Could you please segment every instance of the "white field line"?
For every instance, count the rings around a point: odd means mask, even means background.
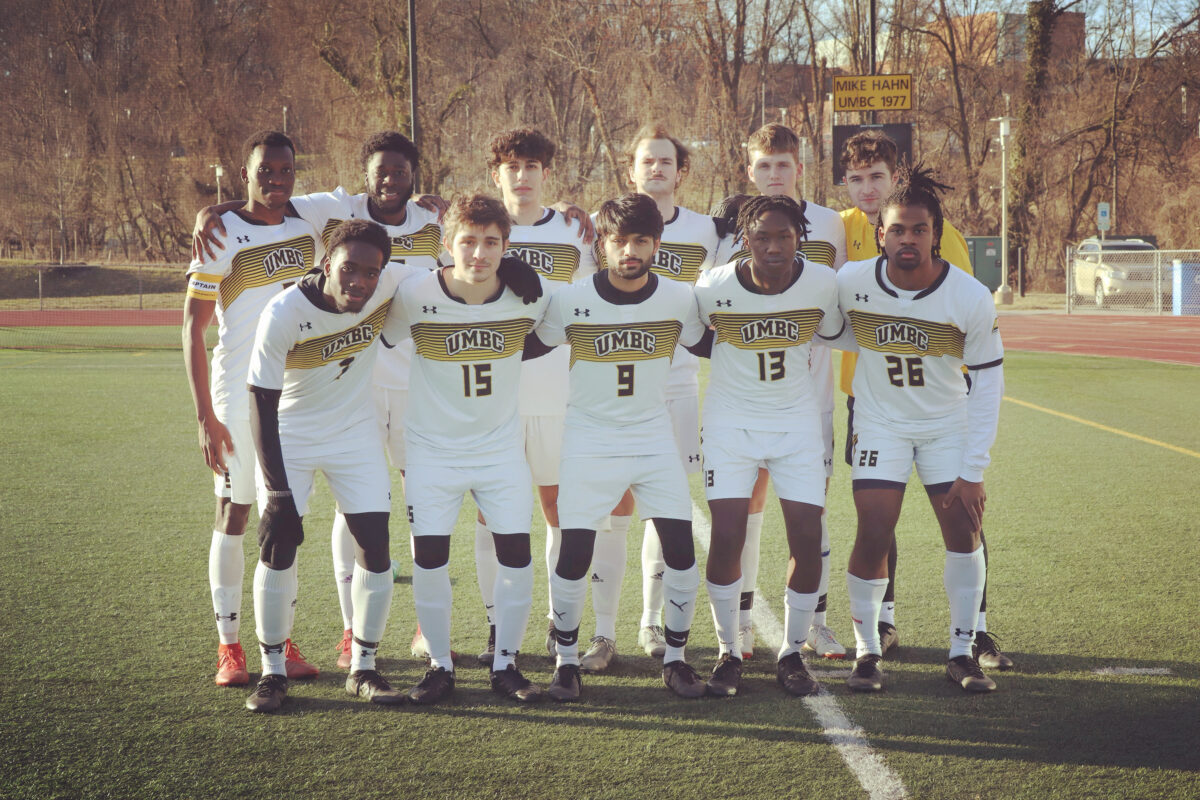
[[[1170,675],[1174,674],[1169,668],[1157,667],[1105,667],[1092,670],[1093,673],[1099,675]]]
[[[835,697],[822,687],[818,695],[802,699],[822,728],[825,736],[837,750],[864,789],[872,800],[900,800],[909,796],[900,779],[886,764],[881,756],[871,748],[861,727],[853,724],[842,711]],[[783,639],[783,626],[764,598],[761,590],[756,585],[753,617],[758,635],[766,640],[776,653]],[[702,550],[707,554],[712,528],[704,511],[693,501],[693,525],[694,537]],[[830,674],[822,670],[819,675],[824,677]]]

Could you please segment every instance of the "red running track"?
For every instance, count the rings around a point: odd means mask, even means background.
[[[1071,354],[1121,357],[1200,366],[1200,316],[1162,316],[1068,315],[1060,313],[1043,313],[1001,312],[1000,327],[1005,349]]]
[[[0,326],[7,327],[50,326],[182,326],[183,314],[181,309],[164,309],[162,310],[64,310],[42,311],[0,311]]]

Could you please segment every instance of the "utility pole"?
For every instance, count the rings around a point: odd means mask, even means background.
[[[410,83],[410,132],[411,140],[419,146],[419,141],[417,79],[417,45],[416,30],[417,24],[416,17],[415,0],[408,0],[408,44]],[[420,187],[420,176],[419,165],[412,165],[414,169],[414,191]]]
[[[215,173],[217,189],[217,203],[219,206],[222,202],[222,198],[221,179],[224,173],[223,167],[219,164],[210,164],[209,166],[214,169]]]
[[[870,73],[872,76],[877,74],[877,65],[876,61],[877,53],[876,39],[877,13],[876,0],[869,0],[869,61]],[[870,124],[877,124],[877,112],[873,110],[870,113]]]
[[[1001,234],[1002,244],[1001,249],[1003,282],[1001,286],[1008,286],[1009,277],[1008,210],[1007,141],[1011,131],[1011,123],[1015,118],[1007,116],[1002,116],[989,120],[999,124],[1002,175],[1001,190]]]

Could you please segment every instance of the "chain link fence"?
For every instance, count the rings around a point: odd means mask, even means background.
[[[1200,250],[1158,250],[1144,240],[1086,240],[1066,249],[1066,297],[1068,314],[1089,311],[1154,315],[1179,313],[1200,315],[1200,286],[1196,279],[1200,272]],[[1176,285],[1182,290],[1176,298]]]

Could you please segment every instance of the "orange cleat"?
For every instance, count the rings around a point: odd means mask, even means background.
[[[419,623],[411,643],[410,650],[413,657],[424,660],[428,663],[430,660],[430,655],[428,643],[420,629]],[[459,658],[459,654],[455,651],[451,649],[451,659],[455,664]]]
[[[319,673],[319,669],[307,661],[289,638],[285,646],[285,663],[287,678],[292,679],[303,679],[316,677]]]
[[[341,669],[349,669],[351,664],[353,640],[352,630],[348,628],[344,630],[343,637],[335,647],[338,654],[336,666]]]
[[[246,666],[246,658],[240,643],[229,644],[220,644],[218,654],[218,669],[214,680],[217,686],[244,686],[249,684],[249,676]]]

